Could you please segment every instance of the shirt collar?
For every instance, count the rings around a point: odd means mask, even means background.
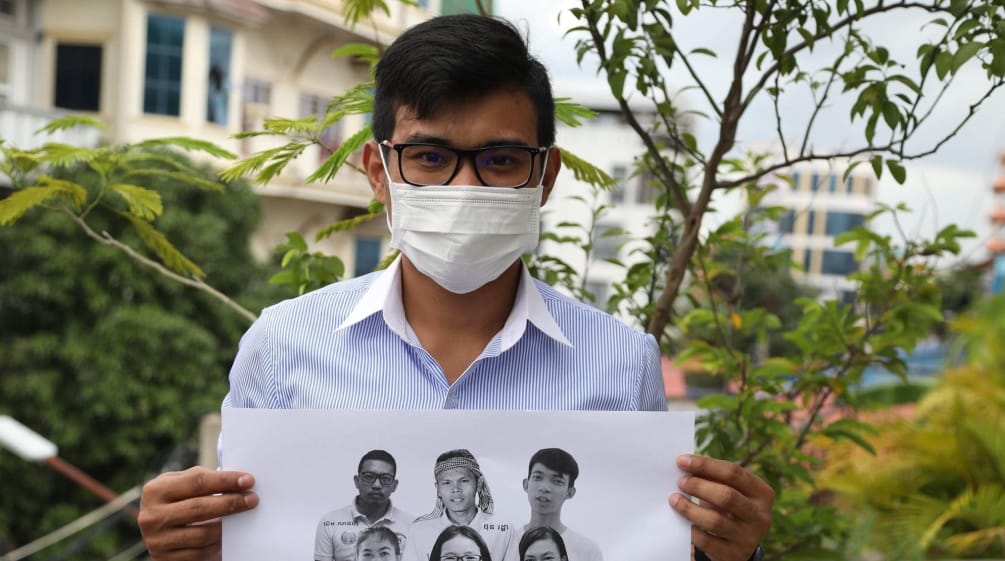
[[[351,515],[353,521],[359,521],[360,519],[367,520],[366,516],[359,511],[356,502],[356,498],[350,503]],[[394,505],[389,501],[387,510],[379,519],[373,521],[374,525],[375,525],[385,520],[391,520],[394,509]]]
[[[401,256],[399,255],[373,282],[360,300],[336,330],[341,331],[381,311],[389,328],[403,339],[417,345],[419,343],[405,317],[401,295]],[[527,322],[533,323],[540,331],[552,339],[569,347],[574,346],[566,337],[550,312],[533,278],[525,266],[521,265],[521,279],[512,309],[500,333],[500,352],[504,351],[516,344],[525,332]]]

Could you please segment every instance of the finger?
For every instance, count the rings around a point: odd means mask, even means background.
[[[157,515],[160,527],[185,526],[249,510],[258,505],[258,496],[252,492],[227,493],[187,499],[153,509],[152,513]]]
[[[674,494],[670,499],[670,506],[695,526],[706,532],[719,537],[735,536],[743,530],[736,519],[731,518],[721,511],[694,503],[680,494]]]
[[[774,491],[766,482],[747,470],[732,462],[698,455],[684,454],[677,458],[677,466],[684,471],[704,479],[715,481],[726,485],[755,500],[773,502],[774,498]]]
[[[219,519],[211,522],[197,525],[177,527],[160,532],[145,539],[148,550],[166,553],[182,550],[202,550],[213,547],[218,547],[222,536],[222,526]]]
[[[157,561],[219,561],[221,558],[221,548],[218,543],[217,545],[204,548],[197,548],[174,550],[163,552],[157,552],[152,550],[148,550],[151,558]]]
[[[750,558],[757,543],[752,541],[752,545],[743,544],[710,534],[697,527],[692,527],[691,536],[693,546],[701,550],[711,559],[718,561],[745,561]]]
[[[685,476],[680,478],[678,485],[681,491],[701,501],[701,506],[741,520],[759,520],[761,516],[761,510],[757,502],[746,496],[736,489],[720,483],[693,476]]]
[[[171,472],[163,474],[152,480],[145,485],[143,491],[143,497],[156,502],[170,503],[189,498],[221,493],[245,491],[251,489],[255,483],[252,475],[247,473],[234,471],[216,471],[200,466],[179,472]]]

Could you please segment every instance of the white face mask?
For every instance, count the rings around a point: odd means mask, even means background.
[[[540,211],[543,189],[541,181],[536,187],[510,188],[453,185],[416,187],[406,183],[392,182],[388,173],[391,208],[389,226],[392,235],[391,246],[403,252],[417,269],[448,291],[459,294],[469,293],[496,279],[524,253],[536,249],[539,239]]]

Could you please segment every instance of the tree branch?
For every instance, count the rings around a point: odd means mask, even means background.
[[[658,175],[662,176],[664,183],[669,189],[678,209],[685,215],[689,214],[691,205],[684,190],[661,156],[659,150],[650,134],[639,123],[623,95],[618,93],[615,97],[626,121],[644,143],[648,153],[652,155],[657,168]],[[588,30],[595,45],[601,68],[606,68],[610,62],[607,56],[604,40],[597,27],[597,22],[588,0],[582,0],[583,16],[586,21]]]
[[[199,279],[194,279],[180,275],[168,269],[161,264],[142,255],[129,246],[121,242],[106,232],[99,234],[92,229],[82,218],[64,208],[63,212],[76,222],[89,237],[101,243],[118,249],[140,264],[153,269],[165,277],[182,284],[205,292],[232,309],[250,322],[255,322],[257,316],[221,292]]]
[[[838,21],[832,26],[823,30],[819,30],[817,34],[813,36],[813,41],[825,39],[832,36],[841,29],[852,25],[858,21],[879,13],[884,13],[898,9],[921,9],[932,13],[947,12],[949,10],[933,5],[916,2],[904,1],[886,5],[881,3],[874,7],[864,10],[859,14],[850,15]],[[744,110],[748,107],[770,78],[774,74],[780,70],[782,60],[809,47],[809,42],[804,40],[787,50],[768,68],[745,96],[743,104]]]

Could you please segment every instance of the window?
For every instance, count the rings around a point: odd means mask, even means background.
[[[853,253],[840,251],[828,250],[823,251],[823,258],[821,272],[822,274],[831,275],[846,276],[856,271],[857,267]]]
[[[354,275],[360,276],[371,272],[375,270],[380,261],[381,255],[381,239],[374,237],[356,237],[355,244]]]
[[[811,272],[812,255],[812,251],[807,249],[803,251],[803,259],[802,266],[803,270],[808,273]]]
[[[840,212],[828,212],[826,216],[826,235],[831,236],[835,236],[854,229],[864,224],[864,216],[856,213]]]
[[[609,225],[598,225],[595,226],[592,238],[592,249],[591,258],[594,260],[617,259],[619,251],[619,229]]]
[[[616,183],[609,191],[609,202],[613,204],[624,202],[625,197],[626,181],[628,175],[626,166],[622,165],[614,165],[611,169],[610,175]]]
[[[820,182],[821,177],[818,174],[814,173],[811,176],[810,191],[814,193],[819,191],[821,180]]]
[[[146,64],[144,90],[144,113],[176,116],[180,115],[181,78],[185,20],[179,17],[150,14],[147,21]]]
[[[828,188],[829,193],[837,193],[838,179],[836,175],[832,174],[829,177],[829,190]]]
[[[11,16],[15,15],[15,0],[0,0],[0,15],[7,16]]]
[[[795,218],[794,210],[789,210],[780,217],[778,225],[778,231],[782,234],[789,234],[793,233]]]
[[[11,59],[10,52],[10,47],[4,43],[0,43],[0,103],[6,102],[10,96],[9,92],[11,87],[10,80],[11,73],[10,68]]]
[[[100,110],[100,100],[102,69],[102,47],[98,45],[58,44],[56,50],[56,67],[54,105],[61,108],[77,110],[96,111]]]
[[[799,172],[792,172],[791,177],[793,184],[793,190],[800,191],[800,184],[801,176]]]
[[[845,193],[850,194],[854,193],[854,178],[850,175],[845,181]]]
[[[271,101],[271,83],[264,81],[250,78],[245,80],[244,96],[246,104],[254,104],[268,106]]]
[[[319,138],[320,143],[319,150],[319,164],[324,162],[341,144],[341,122],[339,121],[321,131]],[[301,117],[305,117],[313,115],[319,119],[323,119],[330,102],[329,98],[308,94],[301,94],[300,101],[300,113]]]
[[[228,30],[213,26],[210,32],[209,69],[207,95],[207,121],[226,126],[228,121],[231,65],[232,33]]]
[[[648,205],[653,203],[659,193],[657,184],[656,184],[654,175],[648,171],[643,171],[639,176],[639,180],[637,184],[637,190],[635,202],[640,205]]]
[[[807,218],[807,228],[805,234],[810,236],[814,235],[815,230],[816,212],[814,211],[809,211]]]

